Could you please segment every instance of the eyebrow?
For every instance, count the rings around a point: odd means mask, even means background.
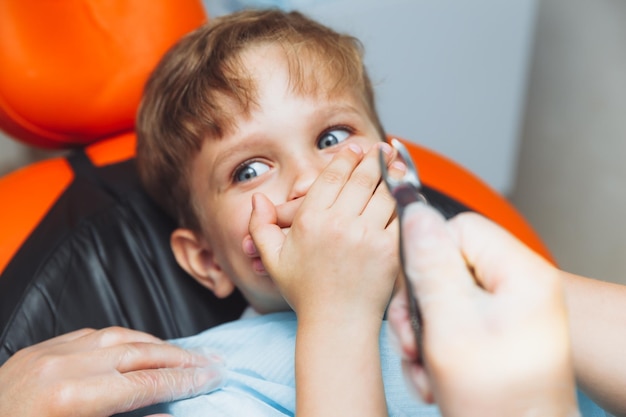
[[[229,163],[230,159],[235,159],[231,156],[246,150],[250,147],[249,143],[255,138],[263,140],[263,136],[253,132],[242,137],[234,144],[226,148],[224,152],[217,156],[211,172],[214,173],[222,166]],[[315,110],[308,118],[315,118],[316,120],[329,118],[341,114],[359,115],[359,110],[353,105],[346,103],[329,103],[329,105]],[[208,139],[210,140],[227,141],[228,139],[222,138],[220,139]],[[261,142],[258,146],[263,146]],[[364,116],[368,117],[366,112]],[[327,100],[331,101],[332,99]]]
[[[332,97],[328,99],[329,104],[321,108],[315,110],[310,116],[312,118],[329,118],[344,114],[359,115],[359,109],[353,105],[348,103],[337,103],[332,101]],[[367,111],[363,111],[366,118],[367,116]]]
[[[231,159],[232,160],[238,159],[234,156],[249,148],[250,139],[251,135],[245,137],[239,142],[225,148],[224,151],[216,155],[215,162],[210,172],[214,178],[217,172],[225,165],[232,165]]]

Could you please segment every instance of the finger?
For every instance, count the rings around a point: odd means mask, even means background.
[[[447,226],[445,220],[441,214],[432,208],[422,203],[414,203],[406,207],[402,220],[403,245],[406,267],[406,272],[413,285],[419,299],[424,317],[437,314],[436,308],[460,308],[467,296],[478,289],[458,246]]]
[[[298,198],[276,206],[276,224],[284,231],[288,230],[293,222],[295,214],[302,204],[303,198]],[[243,238],[242,246],[244,253],[251,258],[259,257],[259,253],[250,234]]]
[[[302,202],[303,207],[310,208],[314,210],[325,210],[334,204],[338,196],[348,180],[352,172],[362,157],[363,151],[358,145],[351,143],[341,149],[321,173],[311,186],[307,193],[307,198]]]
[[[127,381],[126,386],[128,391],[136,393],[131,404],[134,409],[157,403],[173,401],[178,399],[187,398],[214,391],[223,385],[225,372],[225,368],[218,366],[200,368],[166,369],[139,371],[122,375]],[[121,392],[120,401],[123,401],[124,396]]]
[[[372,197],[363,211],[361,215],[365,220],[369,224],[379,225],[381,227],[389,227],[391,223],[396,217],[396,201],[389,191],[385,183],[380,181]],[[399,161],[394,161],[388,166],[389,177],[398,179],[402,177],[406,171],[406,165]]]
[[[224,363],[218,355],[208,356],[195,351],[191,351],[166,343],[162,344],[142,343],[127,343],[94,351],[94,355],[106,365],[109,365],[121,373],[125,373],[145,369],[172,368],[200,367],[211,366]]]
[[[476,278],[483,288],[492,293],[498,291],[500,286],[506,282],[509,286],[522,285],[532,285],[533,279],[545,279],[547,270],[552,270],[556,272],[554,266],[527,247],[501,227],[480,215],[473,213],[463,213],[458,215],[449,222],[449,228],[455,236],[468,263],[474,270]],[[506,258],[506,262],[501,261]]]
[[[267,197],[262,194],[256,193],[252,198],[253,209],[251,215],[249,226],[249,231],[257,252],[263,260],[264,265],[273,265],[277,262],[283,243],[285,239],[285,235],[277,224],[277,215],[275,207]]]
[[[406,289],[403,287],[397,291],[392,300],[387,311],[387,318],[393,335],[393,340],[397,341],[397,345],[403,359],[410,361],[416,361],[418,357],[418,348],[414,332],[411,323],[407,298]]]
[[[205,368],[153,369],[121,374],[109,374],[105,376],[101,375],[84,381],[78,386],[65,386],[63,395],[80,400],[75,406],[86,413],[83,415],[109,415],[133,410],[153,404],[172,401],[210,392],[222,386],[225,372],[223,367],[209,367]],[[104,397],[103,390],[108,394]],[[71,392],[73,389],[81,392]]]
[[[277,222],[278,226],[282,228],[290,227],[293,222],[295,215],[301,206],[304,199],[302,198],[298,198],[276,206]]]
[[[386,161],[391,160],[392,149],[390,145],[384,142],[380,142],[371,147],[360,163],[356,166],[345,185],[338,196],[333,206],[345,213],[349,215],[360,215],[368,204],[379,184],[381,179],[380,160],[380,150],[384,152]]]
[[[246,235],[243,240],[242,245],[243,252],[249,257],[252,258],[260,257],[251,235]]]

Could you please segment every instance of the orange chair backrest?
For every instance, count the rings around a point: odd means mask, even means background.
[[[499,193],[474,174],[457,163],[440,154],[416,144],[411,143],[399,138],[407,146],[419,172],[420,178],[423,183],[440,192],[447,195],[468,207],[484,215],[505,228],[532,249],[554,264],[554,258],[536,231],[513,205]]]
[[[0,128],[16,139],[39,147],[62,148],[80,146],[133,129],[135,114],[145,81],[165,51],[182,36],[207,20],[202,0],[106,0],[61,0],[49,1],[3,0],[0,4]]]

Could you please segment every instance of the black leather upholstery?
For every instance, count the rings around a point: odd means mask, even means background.
[[[224,300],[218,299],[178,267],[169,248],[169,236],[175,225],[147,196],[139,186],[133,160],[96,169],[81,151],[68,158],[76,174],[75,179],[7,266],[0,279],[0,364],[19,349],[60,334],[85,327],[99,328],[116,325],[142,330],[163,338],[175,338],[194,334],[207,328],[239,317],[246,304],[238,293]]]
[[[216,298],[178,267],[169,248],[169,235],[175,226],[174,222],[152,202],[140,187],[133,160],[98,168],[94,167],[84,153],[79,151],[68,158],[74,170],[76,178],[13,258],[0,278],[0,365],[19,349],[64,333],[84,327],[99,328],[116,325],[142,330],[165,339],[189,336],[216,325],[239,317],[246,305],[239,292],[224,300]],[[425,193],[430,202],[448,217],[468,209],[459,203],[427,187]]]

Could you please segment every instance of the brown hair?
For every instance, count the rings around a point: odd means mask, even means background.
[[[295,91],[307,94],[318,94],[322,80],[325,93],[330,95],[349,89],[362,99],[375,125],[383,138],[383,130],[375,109],[373,89],[362,60],[362,46],[356,38],[338,33],[296,12],[287,13],[276,10],[255,11],[248,10],[216,18],[182,38],[163,58],[147,82],[137,118],[137,163],[141,181],[148,192],[181,226],[200,231],[201,227],[190,190],[189,177],[193,160],[207,138],[220,139],[232,126],[232,104],[237,105],[246,113],[254,102],[256,92],[251,77],[247,76],[239,62],[242,52],[255,45],[275,44],[283,48],[289,66],[290,82]]]

